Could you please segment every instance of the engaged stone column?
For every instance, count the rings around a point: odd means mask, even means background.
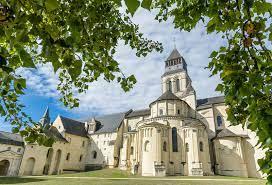
[[[197,129],[193,129],[192,132],[192,144],[193,158],[192,171],[192,175],[196,175],[201,176],[203,175],[202,164],[201,162],[200,164],[199,157],[199,151],[198,140]]]
[[[162,148],[161,144],[162,146],[161,139],[162,139],[161,134],[161,128],[160,127],[156,129],[157,131],[157,155],[158,153],[157,157],[157,161],[160,162],[161,162],[162,158],[162,154],[161,156],[162,152]]]

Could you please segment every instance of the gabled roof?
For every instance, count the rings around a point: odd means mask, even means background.
[[[234,133],[228,129],[227,130],[226,128],[218,132],[215,138],[216,139],[217,138],[232,137],[237,137],[248,138],[248,135],[242,135],[238,134],[240,135]]]
[[[197,102],[197,110],[208,108],[209,108],[213,105],[212,104],[224,103],[224,96],[217,96],[219,97],[214,97],[202,99],[198,99]]]
[[[183,57],[181,55],[176,48],[171,52],[171,53],[169,57],[166,59],[169,60],[180,58]]]
[[[51,126],[48,130],[45,131],[45,133],[48,137],[52,137],[53,138],[57,141],[67,142],[67,140],[63,137],[55,126]]]
[[[129,118],[141,116],[145,116],[150,115],[150,109],[148,108],[149,109],[144,109],[132,111],[131,113],[126,116],[126,118]]]
[[[95,118],[100,124],[100,126],[95,133],[103,133],[116,132],[122,122],[127,114],[127,112],[123,112],[125,113],[117,113],[101,116]]]
[[[22,137],[18,134],[16,134],[8,132],[0,131],[0,143],[2,144],[6,144],[20,146],[24,146],[24,142]]]
[[[87,137],[87,132],[85,128],[85,123],[78,121],[68,118],[61,116],[59,116],[61,120],[61,121],[63,124],[65,131],[66,132],[70,134],[84,137]]]

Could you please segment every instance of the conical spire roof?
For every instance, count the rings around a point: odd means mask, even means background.
[[[51,124],[50,123],[50,118],[49,111],[49,107],[47,107],[44,113],[42,118],[41,118],[39,122],[43,125],[43,126]]]
[[[156,101],[167,100],[180,100],[180,98],[178,97],[170,91],[169,90],[167,91],[160,96]]]
[[[154,103],[154,102],[166,100],[182,100],[170,91],[169,90],[165,92],[157,99],[158,100],[153,101],[150,105]]]
[[[168,60],[170,60],[180,58],[182,57],[178,50],[176,48],[174,49],[173,50],[170,55],[167,59]]]

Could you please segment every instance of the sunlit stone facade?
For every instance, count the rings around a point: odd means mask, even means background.
[[[215,97],[203,99],[197,99],[195,90],[192,86],[192,82],[188,74],[186,61],[175,48],[165,62],[165,73],[161,76],[162,86],[162,93],[160,97],[154,97],[154,101],[150,103],[148,108],[141,110],[130,110],[126,112],[113,114],[87,119],[83,121],[78,121],[60,116],[51,124],[48,109],[41,120],[42,125],[50,124],[50,129],[45,133],[57,139],[52,147],[46,147],[35,144],[27,144],[19,135],[0,132],[0,175],[33,175],[69,173],[77,171],[93,170],[107,167],[130,171],[134,174],[139,174],[143,176],[160,176],[175,175],[198,176],[215,174],[248,177],[262,177],[256,160],[264,156],[264,152],[256,147],[257,139],[255,134],[239,126],[233,126],[227,121],[226,108],[223,97]]]

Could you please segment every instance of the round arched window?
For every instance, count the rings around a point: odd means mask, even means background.
[[[168,83],[168,89],[171,93],[172,91],[172,82],[170,80]]]
[[[95,151],[93,151],[92,154],[93,159],[96,159],[97,157],[97,152]]]
[[[204,142],[200,141],[199,146],[200,151],[203,152],[203,143]]]
[[[177,133],[177,129],[178,128],[174,127],[172,129],[172,146],[173,152],[178,152],[178,148]]]
[[[149,141],[146,141],[144,145],[144,150],[145,152],[149,152],[151,149],[151,145]]]
[[[164,141],[163,146],[163,151],[165,151],[166,153],[167,149],[167,145],[166,141]]]
[[[218,127],[221,127],[223,123],[222,118],[221,116],[217,116],[217,123]]]
[[[189,152],[189,144],[187,143],[185,144],[186,152]]]

